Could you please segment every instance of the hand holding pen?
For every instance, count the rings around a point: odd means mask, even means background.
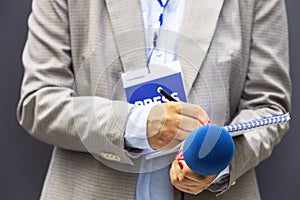
[[[178,102],[172,97],[165,92],[163,95],[171,102],[155,105],[151,110],[148,116],[147,125],[147,131],[148,141],[151,148],[157,150],[164,150],[169,149],[177,145],[181,142],[185,140],[188,135],[194,130],[199,127],[207,124],[209,120],[206,112],[200,107],[196,105],[183,102]],[[161,88],[159,92],[164,92]]]
[[[184,192],[193,194],[198,193],[198,192],[203,190],[215,179],[216,175],[206,176],[199,175],[194,172],[187,166],[185,162],[182,154],[182,150],[180,150],[172,164],[170,171],[170,178],[173,185],[175,187],[179,190]],[[158,88],[158,92],[162,94],[167,100],[174,102],[178,101],[161,88]],[[204,125],[208,125],[210,122],[206,113],[205,112],[206,118],[206,119],[204,123],[200,124],[197,128]],[[183,198],[183,194],[181,193],[181,194]]]

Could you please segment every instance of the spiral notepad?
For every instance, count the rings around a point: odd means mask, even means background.
[[[290,119],[290,114],[288,113],[286,114],[279,115],[275,116],[272,116],[260,119],[253,120],[240,123],[231,124],[223,127],[225,130],[231,133],[232,137],[233,136],[241,135],[243,131],[244,131],[260,127],[268,126],[269,125],[276,124],[289,121]]]
[[[232,137],[235,137],[244,134],[245,131],[255,129],[253,128],[265,127],[271,125],[277,124],[289,121],[290,119],[290,115],[288,112],[287,114],[283,114],[275,116],[266,117],[266,118],[257,119],[249,121],[227,125],[223,127],[227,132],[229,132]],[[171,149],[162,151],[159,151],[146,155],[146,160],[152,159],[158,157],[172,153],[177,152],[182,145],[184,143],[182,142],[175,147]]]

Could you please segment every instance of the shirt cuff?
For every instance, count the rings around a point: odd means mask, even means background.
[[[230,176],[230,169],[229,164],[223,171],[218,174],[218,175],[213,181],[207,188],[210,192],[220,192],[227,188],[229,184]]]
[[[147,133],[147,122],[148,116],[152,108],[156,104],[149,104],[145,106],[137,106],[133,109],[129,115],[125,131],[125,141],[128,147],[135,148],[145,150],[152,150],[148,142]]]

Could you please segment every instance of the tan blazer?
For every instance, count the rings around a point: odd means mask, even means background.
[[[25,70],[17,116],[20,123],[32,136],[55,146],[41,198],[50,200],[83,199],[134,199],[135,190],[138,174],[133,172],[139,167],[138,160],[129,155],[124,140],[124,131],[128,115],[133,106],[125,103],[125,97],[120,79],[120,74],[136,67],[144,67],[146,63],[145,49],[147,47],[142,19],[140,0],[33,0],[32,14],[29,19],[29,33],[23,56]],[[178,51],[178,57],[183,67],[183,71],[189,102],[202,106],[208,113],[213,123],[220,125],[288,112],[290,108],[290,86],[288,52],[288,38],[285,4],[283,0],[186,0],[185,15],[181,30]],[[231,163],[230,187],[217,198],[215,193],[206,191],[196,196],[186,195],[185,199],[247,199],[251,200],[260,198],[253,168],[270,155],[274,146],[278,143],[288,128],[288,123],[248,132],[242,136],[235,138],[235,155]],[[175,189],[175,195],[177,200],[179,192]]]

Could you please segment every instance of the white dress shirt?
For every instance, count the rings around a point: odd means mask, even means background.
[[[150,64],[157,63],[161,64],[176,61],[176,53],[178,41],[178,36],[174,33],[179,33],[183,19],[185,6],[185,0],[170,0],[165,9],[163,15],[163,24],[159,27],[159,18],[162,8],[158,0],[140,0],[142,9],[144,26],[145,28],[145,35],[147,46],[147,57]],[[173,200],[173,188],[170,182],[169,173],[169,166],[153,172],[141,173],[139,175],[136,192],[136,200]],[[157,153],[157,151],[152,150],[148,142],[147,135],[147,120],[151,109],[154,105],[135,107],[129,117],[126,127],[125,139],[127,144],[132,147],[142,149],[144,153]],[[221,178],[229,174],[229,166],[213,181],[216,182]],[[157,34],[157,39],[156,48],[154,48],[153,43],[155,36]],[[162,2],[165,6],[167,0],[162,0]],[[220,187],[212,190],[219,191]]]

